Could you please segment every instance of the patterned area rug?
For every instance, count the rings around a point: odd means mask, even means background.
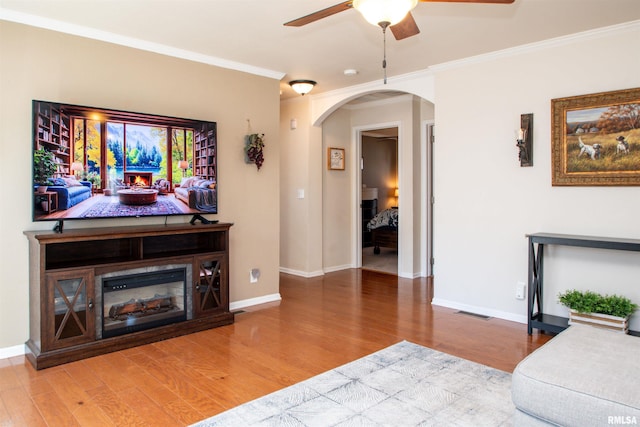
[[[109,201],[97,203],[81,215],[82,218],[119,217],[117,216],[134,216],[169,215],[183,213],[170,201],[158,197],[157,202],[147,205],[126,205]]]
[[[510,395],[511,374],[449,355],[415,344],[405,341],[312,378],[232,409],[193,425],[197,427],[222,426],[451,426],[511,426],[514,409]]]

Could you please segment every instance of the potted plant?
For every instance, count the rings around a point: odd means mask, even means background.
[[[38,192],[45,192],[49,183],[49,179],[57,170],[57,166],[55,162],[53,153],[44,149],[39,149],[34,152],[33,160],[34,176],[34,181],[38,186]]]
[[[628,322],[629,318],[637,309],[638,305],[631,302],[628,298],[616,295],[602,295],[598,293],[590,291],[569,290],[563,293],[559,294],[558,298],[560,303],[566,306],[570,309],[570,313],[569,324],[579,323],[591,325],[624,332],[628,333]]]
[[[85,180],[92,183],[92,188],[95,188],[94,189],[99,187],[101,183],[101,179],[100,175],[96,172],[90,172],[84,177],[84,181]]]

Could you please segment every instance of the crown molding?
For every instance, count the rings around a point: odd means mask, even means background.
[[[483,63],[495,60],[556,47],[563,46],[577,42],[586,41],[600,38],[611,35],[620,34],[627,32],[640,30],[640,20],[637,20],[600,28],[549,39],[542,41],[523,45],[479,55],[469,57],[462,59],[434,65],[427,68],[435,73],[459,68],[475,64]]]
[[[274,79],[281,80],[286,73],[267,69],[198,53],[191,51],[172,47],[135,38],[123,36],[109,32],[97,30],[91,28],[33,15],[17,12],[4,8],[0,8],[0,20],[8,21],[82,37],[101,41],[151,52],[173,57],[206,64]]]

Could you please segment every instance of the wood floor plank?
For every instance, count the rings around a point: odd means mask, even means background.
[[[0,424],[1,426],[32,426],[36,427],[43,426],[47,426],[41,414],[36,405],[27,392],[21,389],[14,389],[9,391],[0,392],[0,399],[3,403],[8,415],[8,422]]]
[[[154,426],[153,420],[146,420],[141,412],[131,408],[128,403],[124,401],[119,393],[115,392],[107,386],[103,386],[90,391],[93,402],[108,416],[111,422],[117,426],[130,426],[141,427]]]
[[[320,277],[305,278],[284,274],[279,275],[282,301],[248,308],[237,314],[234,324],[75,362],[36,372],[22,355],[0,363],[0,426],[145,426],[150,425],[185,426],[354,360],[403,340],[409,341],[509,372],[526,356],[552,337],[535,331],[532,336],[527,335],[526,325],[497,319],[483,319],[431,304],[433,286],[429,279],[406,279],[375,272],[353,269],[330,273]],[[157,413],[156,422],[150,419]]]
[[[80,425],[75,418],[55,392],[40,394],[32,397],[40,413],[48,426],[67,426],[71,427]]]
[[[171,410],[162,405],[159,405],[139,389],[128,389],[120,392],[120,398],[128,404],[132,410],[141,415],[144,419],[153,421],[152,426],[181,426],[179,419],[171,415],[170,416]]]
[[[109,417],[95,402],[89,401],[77,407],[73,413],[73,414],[79,425],[83,426],[100,427],[122,427],[109,418]]]

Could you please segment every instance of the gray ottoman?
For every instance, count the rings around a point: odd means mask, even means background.
[[[640,424],[640,338],[584,325],[572,325],[519,363],[512,376],[512,399],[516,407],[515,424],[520,426],[553,425],[583,427],[587,426],[632,425]]]

